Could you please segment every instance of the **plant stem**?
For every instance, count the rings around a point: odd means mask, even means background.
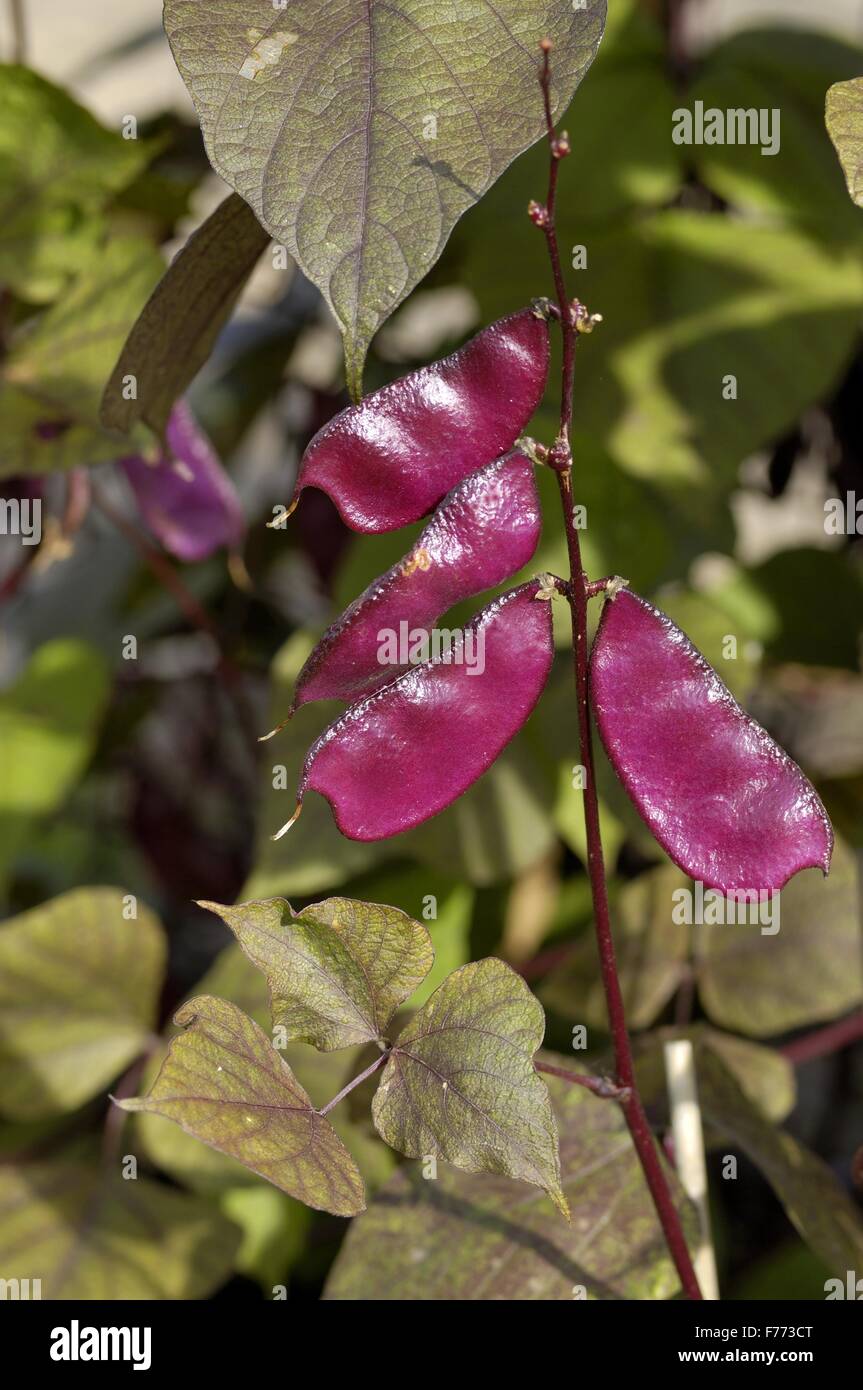
[[[26,27],[24,7],[24,0],[9,0],[10,22],[12,33],[12,61],[17,64],[25,64],[27,56]]]
[[[378,1057],[360,1074],[351,1081],[330,1101],[317,1113],[321,1116],[325,1116],[351,1092],[382,1067],[388,1059],[390,1053],[388,1048]]]
[[[574,523],[570,427],[572,415],[577,318],[567,296],[555,223],[558,165],[569,144],[556,135],[551,111],[549,41],[543,41],[541,81],[550,153],[549,190],[545,206],[534,219],[545,233],[560,312],[563,346],[560,428],[555,448],[558,480],[570,567],[569,589],[580,758],[585,771],[584,810],[587,844],[587,869],[590,883],[602,978],[614,1048],[616,1085],[623,1094],[619,1100],[674,1264],[687,1298],[698,1300],[702,1297],[679,1217],[637,1087],[610,922],[594,768],[589,704],[587,615],[589,583],[582,564],[578,530]]]
[[[840,1051],[863,1038],[863,1012],[858,1012],[798,1038],[780,1048],[781,1054],[795,1066]]]
[[[619,1087],[616,1082],[608,1078],[577,1073],[545,1063],[534,1062],[535,1070],[541,1073],[551,1075],[574,1084],[580,1085],[601,1098],[606,1099],[626,1100],[629,1096],[627,1092]]]

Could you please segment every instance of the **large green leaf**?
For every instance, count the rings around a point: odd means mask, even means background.
[[[187,1030],[173,1040],[167,1057],[148,1096],[117,1102],[128,1111],[151,1111],[173,1120],[188,1132],[239,1161],[306,1205],[349,1217],[364,1209],[362,1180],[354,1162],[327,1119],[321,1116],[269,1039],[256,1024],[231,1003],[208,996],[200,996],[184,1004],[174,1020]]]
[[[124,345],[104,392],[100,416],[107,429],[128,430],[137,420],[144,420],[159,434],[163,433],[174,402],[180,397],[210,355],[217,336],[269,239],[247,204],[234,193],[224,200],[187,241],[150,297]],[[126,377],[135,377],[135,395],[124,389]]]
[[[100,427],[99,412],[103,387],[132,324],[164,269],[161,258],[149,242],[130,237],[111,240],[94,267],[79,278],[59,302],[19,333],[3,365],[0,401],[5,425],[0,443],[0,476],[43,473],[106,462],[145,447],[152,438],[145,429],[134,440],[109,434]]]
[[[696,101],[703,101],[705,109],[756,111],[764,124],[769,154],[762,154],[762,131],[755,142],[694,145],[687,151],[702,181],[734,206],[820,228],[832,238],[857,238],[860,232],[824,129],[824,93],[829,84],[858,73],[863,67],[863,51],[824,34],[776,29],[753,29],[733,35],[710,50],[684,103],[691,110]],[[775,138],[775,149],[769,142],[771,133]]]
[[[0,1267],[8,1277],[41,1280],[41,1296],[46,1299],[94,1300],[103,1301],[204,1299],[216,1290],[230,1274],[239,1241],[239,1231],[210,1204],[143,1178],[128,1179],[100,1168],[96,1154],[87,1160],[62,1156],[53,1161],[0,1167]]]
[[[586,0],[578,6],[553,0],[482,0],[468,6],[429,7],[423,0],[400,0],[390,5],[369,5],[366,0],[297,0],[286,10],[267,0],[165,0],[165,25],[177,64],[196,105],[210,159],[217,171],[248,201],[272,236],[285,244],[330,303],[344,335],[349,382],[357,393],[368,343],[377,328],[436,261],[458,217],[481,197],[514,157],[543,134],[542,108],[537,78],[540,39],[548,36],[554,44],[553,110],[562,112],[595,55],[605,20],[606,0]]]
[[[48,302],[62,291],[72,276],[95,262],[104,228],[99,213],[110,196],[132,180],[151,156],[150,146],[142,140],[127,140],[105,129],[66,93],[24,66],[2,66],[0,76],[4,96],[0,122],[0,283],[32,302]]]
[[[414,991],[432,967],[434,955],[427,929],[396,908],[340,898],[328,899],[295,913],[285,899],[277,898],[229,907],[212,903],[199,904],[220,915],[234,933],[242,949],[265,976],[269,985],[273,1027],[284,1028],[286,1040],[305,1042],[325,1051],[382,1040],[395,1011]]]
[[[863,1002],[863,963],[860,950],[861,912],[856,856],[841,842],[836,843],[830,875],[825,879],[819,870],[807,870],[793,878],[778,896],[780,930],[775,934],[763,934],[761,925],[693,925],[699,991],[706,1013],[720,1026],[754,1037],[763,1037],[835,1017]]]
[[[547,1088],[534,1069],[533,1058],[544,1037],[544,1012],[522,979],[502,961],[491,958],[466,965],[450,975],[406,1025],[390,1055],[374,1100],[373,1117],[377,1130],[392,1147],[410,1157],[436,1155],[469,1172],[502,1173],[543,1188],[566,1215],[568,1207],[561,1191],[557,1130]]]
[[[620,1108],[593,1096],[583,1088],[548,1077],[561,1134],[561,1186],[572,1212],[571,1224],[562,1223],[540,1194],[526,1190],[507,1178],[439,1170],[437,1180],[424,1180],[417,1164],[402,1169],[351,1228],[326,1286],[325,1298],[338,1300],[571,1301],[582,1287],[590,1299],[665,1299],[675,1294],[678,1284]],[[685,1203],[671,1174],[672,1189],[680,1206]]]
[[[826,122],[828,131],[839,156],[849,193],[857,206],[863,206],[863,77],[837,83],[828,90],[826,101]]]
[[[33,830],[34,823],[60,805],[90,758],[108,693],[108,675],[101,652],[80,641],[58,639],[40,646],[15,684],[0,695],[0,745],[3,749],[3,775],[0,781],[0,881]]]
[[[118,890],[106,888],[75,889],[0,926],[0,1111],[17,1119],[30,1120],[71,1111],[104,1088],[141,1052],[153,1030],[166,953],[165,938],[158,920],[139,903],[135,920],[126,917],[128,902]]]

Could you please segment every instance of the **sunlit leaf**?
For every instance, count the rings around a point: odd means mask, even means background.
[[[235,1006],[210,996],[201,996],[185,1003],[174,1020],[187,1029],[171,1043],[170,1051],[148,1096],[118,1102],[124,1110],[148,1110],[172,1119],[196,1137],[235,1158],[289,1194],[315,1208],[349,1216],[364,1208],[362,1179],[353,1161],[327,1119],[321,1116],[267,1036]]]
[[[11,865],[39,820],[61,804],[91,756],[108,692],[108,673],[100,651],[80,641],[57,639],[40,646],[16,682],[0,695],[0,745],[3,749],[3,774],[0,780],[0,879]]]
[[[117,237],[105,249],[94,267],[78,278],[61,300],[18,334],[4,363],[0,380],[0,404],[5,422],[0,447],[0,476],[44,473],[113,460],[130,450],[128,437],[107,434],[100,426],[99,409],[103,387],[130,328],[164,268],[161,258],[148,241]],[[143,450],[153,442],[149,431],[143,430],[135,437]]]
[[[73,1110],[108,1085],[143,1049],[154,1027],[166,952],[165,938],[158,920],[141,904],[136,904],[136,918],[129,918],[129,901],[115,888],[87,888],[74,890],[0,925],[0,1111],[18,1119],[34,1119]]]
[[[281,898],[230,906],[200,903],[219,915],[233,931],[242,949],[265,976],[269,984],[273,1026],[283,1028],[287,1040],[305,1042],[326,1051],[383,1039],[393,1014],[423,980],[434,961],[429,934],[422,925],[395,908],[335,897],[296,912]]]
[[[839,156],[849,192],[854,202],[859,206],[863,206],[863,78],[855,78],[851,80],[837,83],[828,90],[826,101],[826,118],[827,128]]]
[[[542,1041],[545,1026],[542,1009],[522,979],[503,962],[492,958],[466,965],[447,978],[401,1032],[387,1063],[373,1105],[374,1124],[388,1144],[410,1157],[436,1155],[469,1172],[501,1173],[544,1188],[565,1214],[568,1207],[561,1191],[557,1130],[547,1088],[534,1069],[533,1058]]]
[[[117,132],[108,131],[67,94],[28,68],[13,65],[0,68],[4,99],[0,124],[0,283],[31,302],[47,302],[60,293],[73,275],[96,262],[105,229],[99,213],[111,196],[132,180],[152,155],[144,140],[126,140]]]
[[[357,393],[367,345],[374,332],[436,261],[458,217],[477,201],[516,155],[543,134],[542,107],[537,78],[540,40],[547,35],[555,46],[553,109],[562,112],[593,58],[605,21],[605,0],[588,0],[577,6],[544,0],[484,0],[468,9],[439,11],[415,0],[384,7],[351,0],[336,11],[323,0],[302,0],[274,13],[271,0],[207,0],[207,24],[202,24],[200,0],[166,0],[165,25],[177,64],[195,103],[212,165],[250,204],[273,237],[285,244],[330,303],[344,335],[349,382]]]

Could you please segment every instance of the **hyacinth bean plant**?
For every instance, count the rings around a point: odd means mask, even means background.
[[[434,959],[427,929],[395,908],[336,898],[296,912],[281,898],[228,906],[209,903],[268,981],[274,1030],[322,1051],[368,1045],[370,1062],[329,1103],[316,1108],[266,1034],[234,1004],[206,995],[186,1002],[175,1020],[182,1027],[147,1095],[120,1105],[165,1116],[314,1208],[350,1217],[365,1207],[358,1166],[327,1117],[334,1106],[375,1075],[372,1115],[379,1136],[408,1159],[438,1158],[472,1173],[505,1175],[543,1188],[566,1220],[555,1117],[543,1073],[550,1072],[621,1107],[684,1293],[701,1297],[677,1203],[639,1095],[618,975],[603,860],[592,739],[594,721],[615,772],[641,816],[671,860],[693,878],[723,892],[777,890],[802,868],[831,866],[832,832],[825,810],[803,773],[744,710],[680,629],[618,577],[585,574],[575,516],[580,473],[570,443],[577,345],[601,321],[567,291],[555,220],[558,180],[571,146],[554,122],[554,44],[546,38],[537,53],[537,93],[549,150],[549,189],[527,211],[548,246],[554,291],[485,328],[459,352],[360,398],[363,325],[348,334],[348,368],[356,400],[320,430],[304,453],[288,513],[299,507],[308,488],[326,492],[352,531],[383,533],[429,518],[409,553],[364,591],[326,632],[302,668],[286,718],[315,699],[341,699],[347,708],[309,748],[291,820],[275,834],[304,835],[300,812],[310,792],[327,798],[340,833],[359,842],[393,837],[443,811],[487,771],[540,704],[554,656],[552,605],[561,602],[570,610],[573,642],[572,718],[585,774],[583,804],[594,921],[614,1055],[609,1075],[577,1074],[536,1059],[545,1028],[542,1010],[523,979],[499,959],[482,959],[456,969],[406,1022],[393,1019],[427,975]],[[535,469],[554,470],[569,558],[568,574],[541,573],[491,600],[445,650],[411,646],[456,604],[495,588],[528,565],[541,537]],[[546,443],[523,434],[546,391],[552,333],[560,336],[559,432]],[[167,5],[169,36],[207,127],[211,98],[190,68],[183,3]],[[154,529],[165,497],[152,470],[128,460],[124,466]],[[405,631],[411,640],[382,658],[381,634]],[[592,602],[603,607],[590,654],[587,610]],[[281,61],[287,38],[276,55],[258,45],[256,63]],[[182,414],[171,418],[175,435],[188,428]],[[232,182],[247,197],[250,190],[235,169]]]

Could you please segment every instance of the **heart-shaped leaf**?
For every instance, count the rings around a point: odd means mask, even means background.
[[[420,824],[455,800],[489,768],[527,719],[540,697],[554,657],[550,599],[537,580],[510,591],[484,608],[441,656],[421,664],[354,705],[322,734],[308,753],[298,793],[298,811],[309,788],[330,800],[339,829],[351,839],[378,840]]]
[[[778,889],[797,871],[814,865],[828,872],[833,838],[827,815],[815,791],[796,764],[737,703],[714,670],[670,619],[644,600],[624,589],[605,603],[591,657],[591,687],[598,728],[611,763],[653,834],[675,863],[707,887],[752,893]]]
[[[606,0],[481,0],[470,6],[429,7],[423,0],[402,0],[386,5],[360,0],[296,0],[286,9],[270,0],[165,0],[165,25],[177,65],[195,103],[211,163],[249,203],[272,236],[285,244],[331,305],[344,335],[349,383],[358,397],[365,351],[373,333],[437,260],[458,217],[481,197],[516,155],[540,137],[544,129],[538,81],[539,42],[548,36],[555,46],[553,113],[563,111],[595,55],[605,21]]]
[[[116,1102],[127,1111],[150,1111],[176,1121],[187,1132],[241,1162],[306,1205],[349,1217],[364,1209],[363,1182],[354,1162],[327,1119],[318,1113],[267,1035],[235,1005],[206,995],[184,1003],[174,1021],[187,1030],[173,1041],[168,1055],[148,1096]]]
[[[534,1055],[542,1043],[545,1025],[542,1008],[520,976],[500,960],[491,958],[468,964],[452,973],[407,1024],[392,1051],[373,1102],[375,1127],[388,1144],[409,1157],[438,1156],[467,1171],[502,1174],[543,1188],[567,1217],[569,1208],[561,1188],[557,1129],[547,1087],[534,1068]]]
[[[521,1188],[510,1179],[440,1169],[435,1180],[427,1180],[416,1165],[404,1165],[350,1229],[325,1287],[326,1300],[502,1301],[571,1301],[580,1295],[590,1299],[671,1299],[679,1284],[620,1107],[550,1075],[548,1085],[560,1129],[561,1186],[572,1210],[572,1224],[562,1222],[541,1193]],[[693,1214],[672,1172],[668,1179],[687,1231],[694,1229]],[[548,1060],[566,1067],[565,1058],[554,1056]]]
[[[504,582],[530,561],[539,539],[541,520],[533,466],[525,456],[516,452],[475,471],[445,497],[410,551],[384,575],[368,586],[321,638],[299,675],[291,711],[313,699],[356,700],[388,682],[410,665],[410,653],[428,637],[428,628],[455,604]]]
[[[269,239],[246,202],[234,193],[224,200],[186,242],[152,293],[126,341],[107,384],[101,406],[101,420],[107,429],[128,430],[135,421],[144,420],[160,436],[166,428],[172,408],[210,355],[217,336]],[[129,376],[135,378],[135,394],[124,389]]]
[[[245,954],[265,975],[269,984],[273,1026],[284,1027],[286,1040],[304,1042],[326,1051],[382,1039],[395,1011],[414,991],[430,971],[435,956],[425,927],[396,908],[334,897],[295,913],[283,898],[228,907],[209,902],[199,904],[220,915],[235,934]]]
[[[134,920],[128,917],[128,900],[115,888],[75,889],[0,926],[0,1111],[17,1119],[30,1120],[73,1110],[104,1088],[142,1051],[155,1025],[166,951],[164,935],[158,920],[139,903]]]
[[[828,131],[839,156],[850,195],[857,206],[863,206],[863,76],[852,80],[836,83],[828,90],[826,100],[826,122]]]

